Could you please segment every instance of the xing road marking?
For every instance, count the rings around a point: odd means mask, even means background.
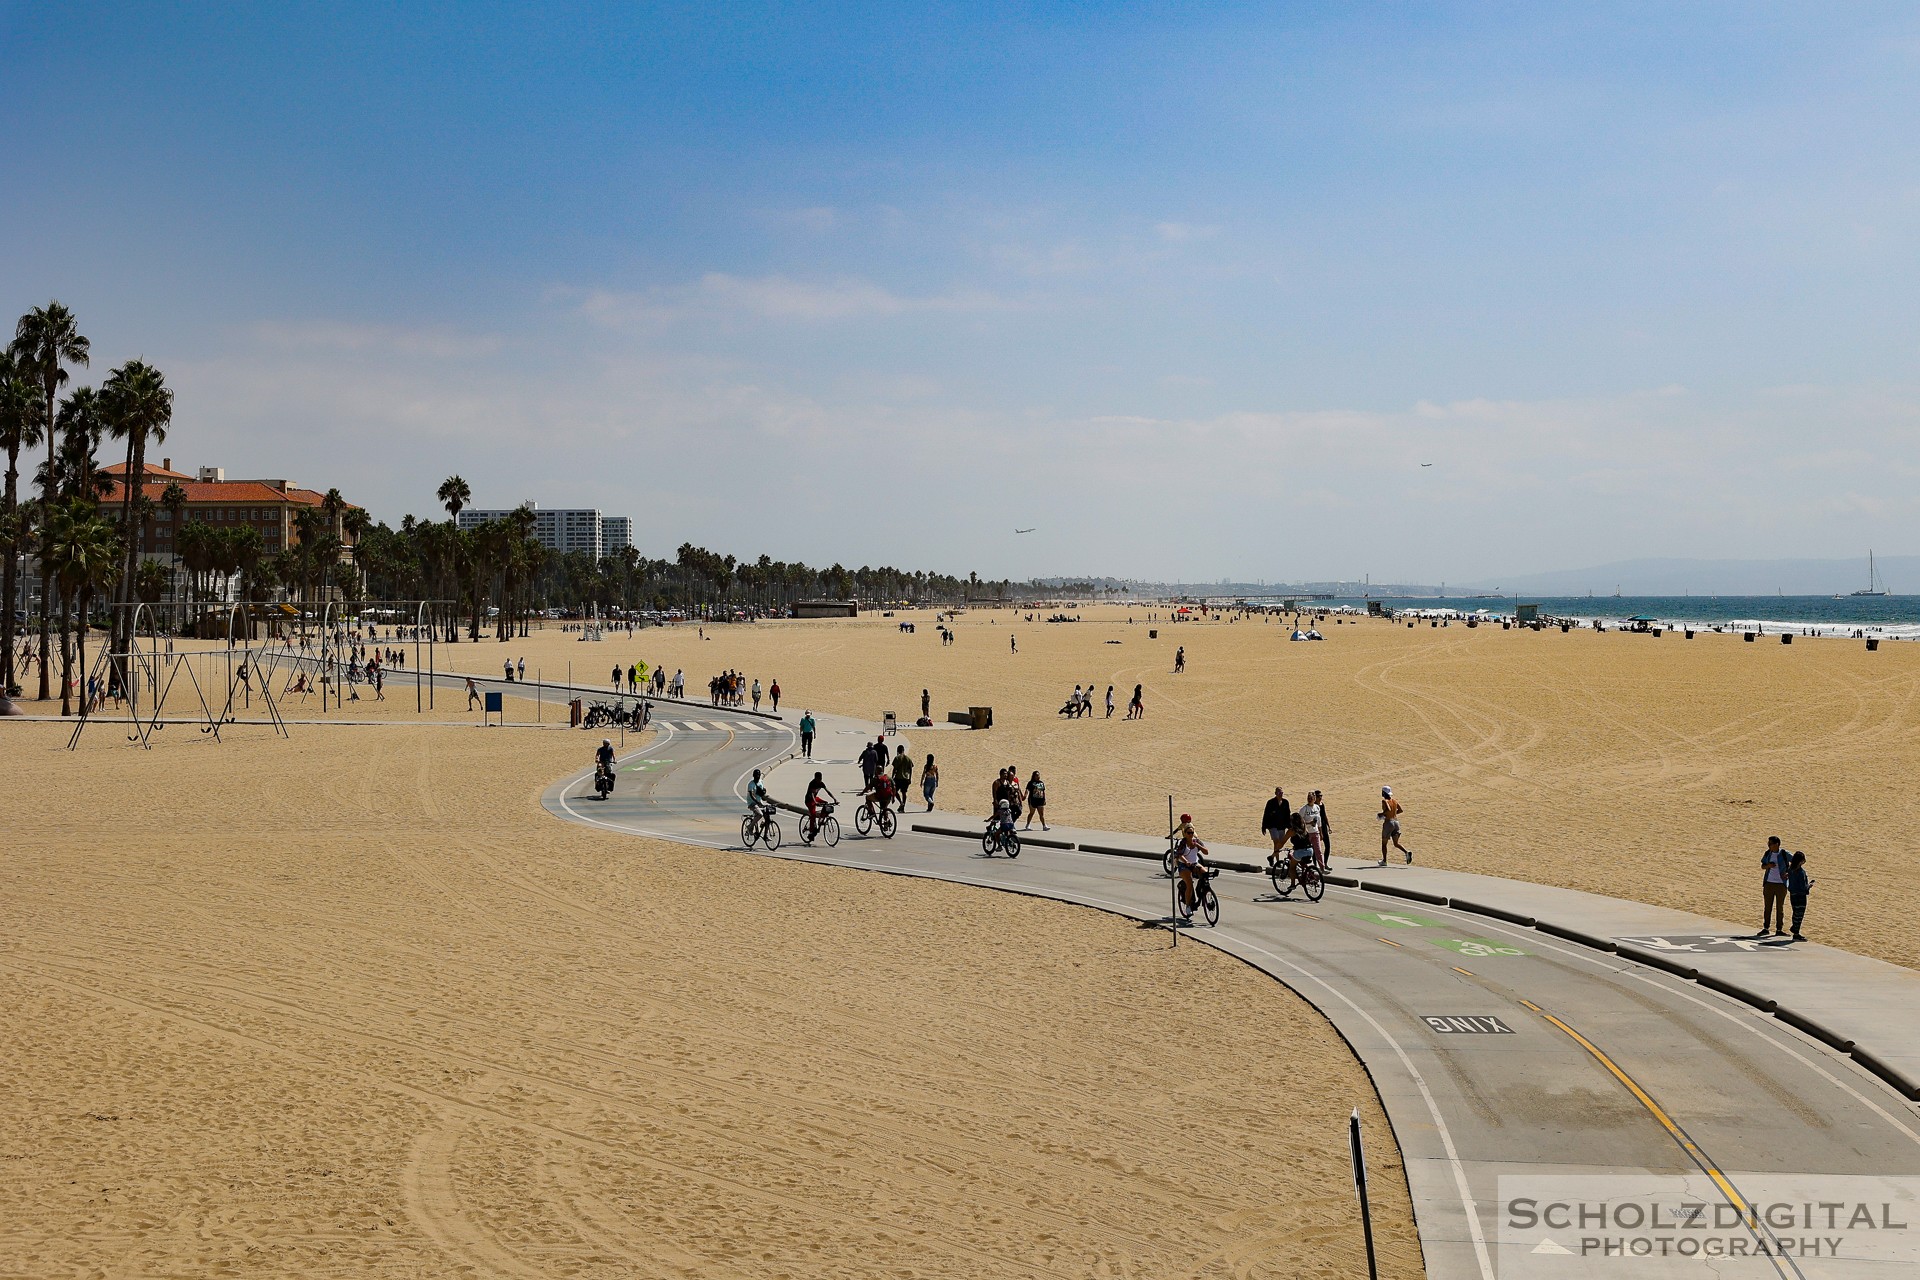
[[[1420,1015],[1422,1020],[1433,1031],[1439,1034],[1516,1034],[1513,1028],[1495,1015]]]

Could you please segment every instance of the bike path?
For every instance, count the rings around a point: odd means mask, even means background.
[[[1742,1002],[1631,958],[1484,915],[1379,891],[1411,885],[1333,887],[1319,904],[1277,900],[1264,877],[1227,872],[1216,882],[1223,904],[1219,927],[1180,930],[1268,972],[1322,1010],[1367,1067],[1388,1114],[1405,1163],[1428,1273],[1437,1276],[1890,1276],[1920,1273],[1906,1263],[1745,1258],[1717,1262],[1536,1254],[1553,1232],[1502,1243],[1497,1215],[1502,1176],[1586,1173],[1686,1177],[1708,1199],[1734,1203],[1792,1194],[1812,1175],[1920,1176],[1920,1129],[1911,1106],[1855,1060]],[[543,802],[557,817],[721,850],[738,849],[744,778],[755,764],[769,769],[775,798],[794,800],[813,767],[825,773],[849,819],[858,794],[853,756],[878,727],[820,715],[815,762],[793,761],[795,740],[710,729],[659,728],[621,759],[620,785],[605,803],[592,799],[586,770],[549,788]],[[981,855],[976,818],[911,813],[896,839],[848,835],[835,849],[798,847],[792,815],[782,815],[787,841],[774,855],[1041,896],[1166,924],[1171,890],[1156,861],[1029,845],[1018,861]],[[1158,843],[1102,832],[1103,842],[1150,850]],[[967,839],[910,829],[916,824],[969,829]],[[1285,1095],[1282,1081],[1229,1082]]]

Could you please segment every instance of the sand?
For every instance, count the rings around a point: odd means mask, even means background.
[[[1094,912],[973,889],[670,846],[559,823],[537,808],[540,787],[580,762],[586,734],[387,725],[298,729],[290,740],[235,726],[219,746],[180,726],[140,752],[102,723],[69,755],[64,725],[0,724],[0,758],[12,804],[0,895],[0,1158],[0,1275],[945,1276],[1352,1276],[1362,1264],[1343,1141],[1346,1111],[1358,1104],[1374,1138],[1375,1184],[1389,1276],[1419,1274],[1403,1182],[1366,1076],[1320,1017],[1269,979],[1223,956]]]
[[[702,697],[708,675],[729,667],[782,684],[790,712],[805,706],[874,718],[892,709],[909,725],[927,687],[941,728],[915,739],[917,760],[932,750],[942,762],[941,807],[984,814],[993,771],[1008,763],[1047,779],[1051,817],[1071,825],[1164,834],[1169,792],[1208,838],[1258,845],[1260,807],[1278,784],[1296,801],[1315,786],[1326,792],[1337,854],[1378,857],[1378,788],[1390,784],[1406,809],[1404,843],[1431,865],[1541,881],[1759,924],[1759,858],[1770,833],[1807,852],[1816,884],[1807,929],[1817,940],[1920,968],[1920,944],[1907,922],[1920,912],[1920,890],[1899,870],[1920,803],[1920,644],[1886,644],[1873,654],[1851,639],[1744,642],[1737,637],[1504,631],[1360,621],[1326,628],[1324,643],[1291,643],[1281,622],[1182,623],[1149,640],[1145,609],[1084,608],[1085,622],[1049,625],[1001,610],[971,610],[956,621],[956,645],[943,648],[927,612],[848,621],[733,625],[666,628],[584,644],[557,630],[505,644],[442,648],[441,664],[497,670],[498,652],[602,682],[615,659],[681,666]],[[1124,704],[1135,682],[1145,684],[1145,720],[1066,720],[1054,714],[1074,685],[1091,681]],[[945,728],[945,712],[975,704],[993,706],[996,726],[985,734]],[[1174,648],[1187,648],[1188,671],[1172,675]]]
[[[1358,1227],[1338,1135],[1357,1101],[1386,1161],[1390,1144],[1363,1074],[1322,1020],[1276,984],[1199,947],[1166,955],[1158,935],[1085,911],[956,887],[739,858],[569,828],[537,808],[540,785],[584,761],[589,734],[420,727],[403,675],[382,703],[289,705],[289,714],[376,722],[297,729],[291,741],[236,727],[221,747],[180,726],[140,753],[102,722],[70,757],[60,725],[0,725],[0,767],[35,808],[12,828],[0,908],[0,963],[11,992],[0,1027],[0,1125],[10,1211],[0,1226],[0,1275],[255,1273],[905,1275],[1352,1275]],[[911,636],[884,619],[665,629],[586,644],[563,632],[440,648],[439,666],[493,674],[504,655],[599,683],[616,660],[684,666],[694,691],[727,666],[783,684],[787,706],[911,721],[927,686],[936,710],[993,705],[995,729],[908,731],[943,763],[942,806],[980,813],[994,768],[1041,769],[1059,822],[1161,831],[1169,791],[1212,838],[1248,843],[1270,786],[1327,791],[1338,853],[1374,851],[1377,787],[1393,784],[1420,860],[1752,920],[1765,835],[1808,851],[1816,879],[1812,936],[1910,966],[1920,963],[1902,857],[1920,741],[1920,646],[1551,633],[1360,623],[1328,627],[1324,644],[1290,644],[1280,623],[1126,624],[1124,610],[1087,610],[1088,622],[1053,626],[975,610],[944,649],[926,613]],[[1066,721],[1053,714],[1074,682],[1146,686],[1147,719]],[[1402,1184],[1380,1176],[1390,1275],[1417,1271]],[[426,719],[478,722],[444,690]]]

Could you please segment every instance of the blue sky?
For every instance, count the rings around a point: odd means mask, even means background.
[[[633,516],[650,554],[690,539],[730,552],[1025,576],[1036,573],[1468,580],[1646,555],[1781,556],[1912,550],[1920,415],[1913,314],[1920,287],[1920,10],[1894,5],[1266,6],[65,6],[0,2],[0,305],[17,311],[56,295],[77,310],[104,369],[135,354],[159,362],[179,390],[173,459],[339,487],[387,520],[428,509],[440,478],[459,470],[481,504],[593,505]]]

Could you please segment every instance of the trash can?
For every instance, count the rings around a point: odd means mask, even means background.
[[[1663,636],[1663,629],[1659,628],[1652,629],[1652,635],[1656,638]]]
[[[1793,637],[1791,633],[1782,633],[1781,637],[1781,643],[1784,645],[1789,645],[1792,643]]]
[[[974,706],[969,708],[969,716],[971,727],[976,730],[988,729],[992,727],[993,719],[992,707]]]
[[[583,718],[582,699],[574,698],[569,701],[569,721],[570,727],[580,727]]]
[[[1749,643],[1755,642],[1755,633],[1751,632],[1743,633],[1743,641]]]
[[[1872,652],[1877,651],[1880,641],[1876,638],[1868,638],[1866,641],[1866,647],[1867,651]]]
[[[1157,629],[1150,629],[1149,634],[1150,639],[1157,639],[1158,633]]]
[[[1685,639],[1690,640],[1695,637],[1695,630],[1689,629],[1684,632]]]

